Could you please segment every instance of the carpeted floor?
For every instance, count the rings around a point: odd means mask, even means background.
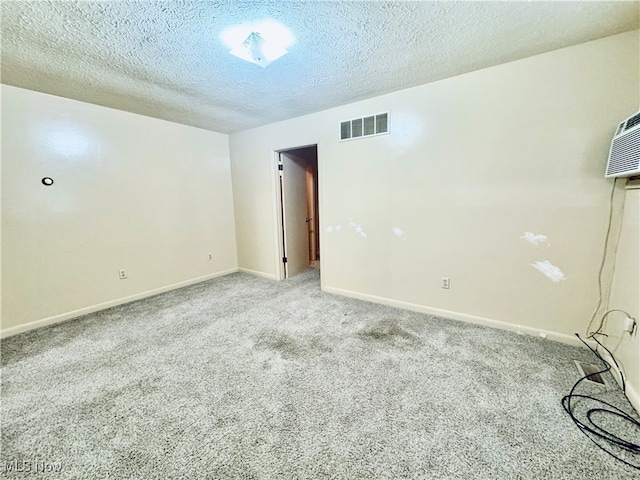
[[[614,460],[581,434],[564,412],[560,402],[578,377],[573,359],[593,361],[589,351],[530,337],[321,293],[318,270],[312,270],[280,283],[238,273],[3,340],[2,344],[2,469],[8,478],[34,478],[35,471],[50,478],[223,479],[402,479],[638,479],[638,472]],[[630,410],[619,390],[610,388],[606,396]]]

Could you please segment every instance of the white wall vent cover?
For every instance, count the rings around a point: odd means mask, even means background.
[[[607,178],[640,175],[640,112],[619,124],[612,141],[607,166],[605,177]]]
[[[385,112],[376,114],[354,119],[342,121],[340,123],[340,139],[341,141],[378,135],[389,133],[389,122],[388,120],[389,112]]]

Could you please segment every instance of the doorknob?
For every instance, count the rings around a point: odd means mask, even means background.
[[[312,218],[308,217],[305,219],[305,222],[308,222],[312,220]]]

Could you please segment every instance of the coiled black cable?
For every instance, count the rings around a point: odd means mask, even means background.
[[[594,349],[576,333],[579,340],[587,346],[604,365],[603,370],[586,375],[578,380],[573,386],[569,394],[562,398],[562,405],[578,428],[595,444],[602,450],[618,460],[633,468],[640,470],[640,444],[626,440],[604,428],[593,416],[613,416],[629,423],[640,432],[640,422],[629,414],[614,405],[592,396],[574,393],[578,387],[580,383],[592,376],[605,373],[611,371],[611,365]],[[586,423],[576,416],[572,403],[573,399],[581,399],[598,403],[599,407],[589,409],[586,413]],[[590,337],[608,352],[615,365],[619,368],[613,354],[594,336]],[[622,450],[629,452],[632,457],[639,456],[637,461],[623,458],[619,455]],[[621,375],[622,388],[625,392],[625,380]]]

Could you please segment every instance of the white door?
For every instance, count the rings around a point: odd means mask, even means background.
[[[285,243],[285,255],[287,259],[286,268],[286,277],[292,277],[309,267],[309,239],[307,215],[307,178],[306,160],[291,153],[281,153],[280,157],[283,165],[282,174],[284,231]]]

